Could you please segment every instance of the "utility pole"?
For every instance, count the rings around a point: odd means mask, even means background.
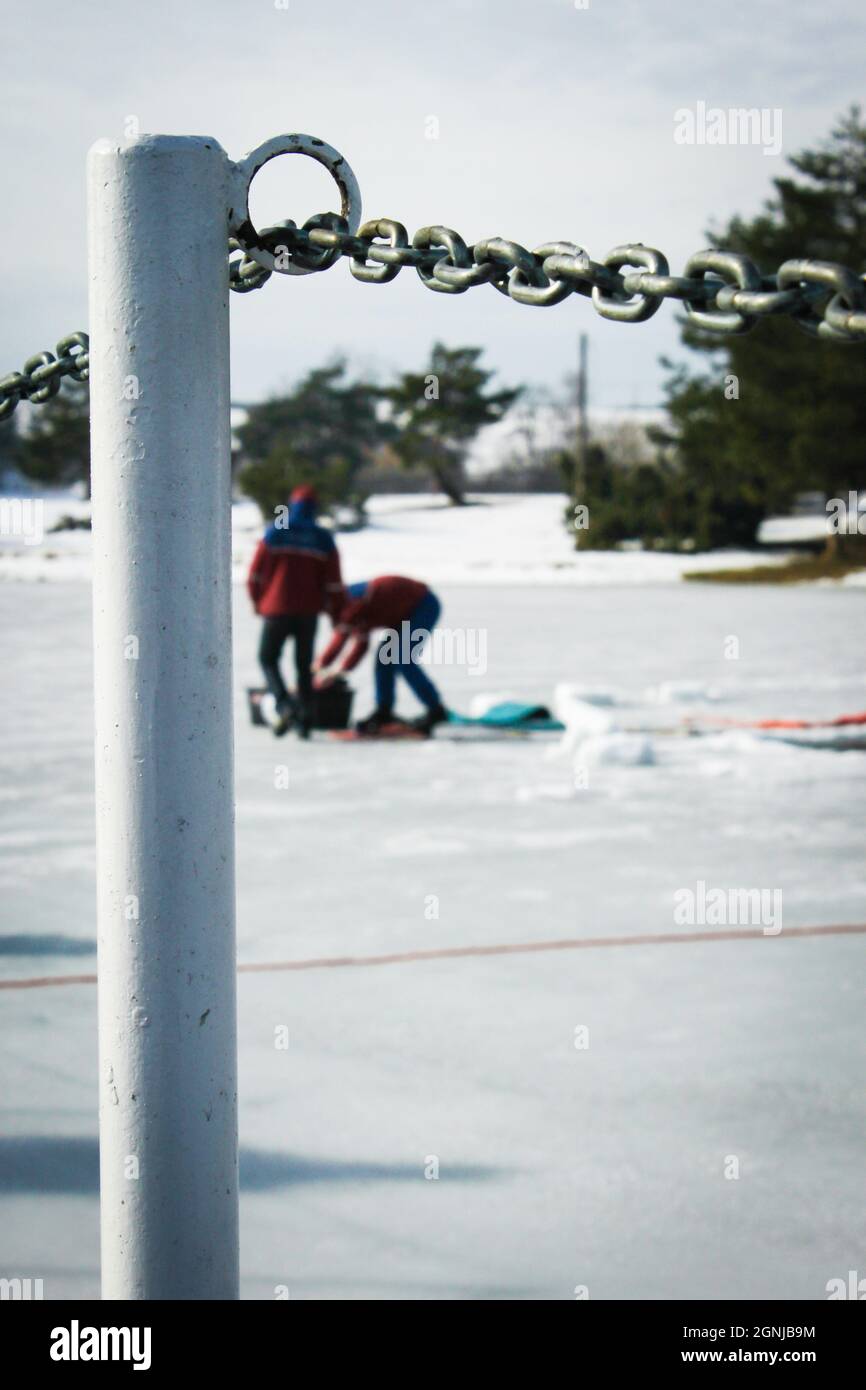
[[[585,503],[589,441],[589,428],[587,407],[588,395],[588,334],[582,333],[579,338],[578,372],[577,379],[577,426],[575,480],[575,500]]]

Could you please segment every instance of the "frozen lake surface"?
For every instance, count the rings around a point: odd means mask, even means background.
[[[250,963],[678,932],[686,939],[712,928],[675,922],[676,894],[697,886],[779,892],[782,932],[757,938],[443,959],[240,975],[243,1296],[270,1298],[284,1284],[293,1298],[570,1299],[584,1285],[592,1298],[823,1298],[827,1280],[866,1269],[863,936],[786,936],[786,927],[866,923],[866,755],[772,746],[741,730],[695,739],[631,732],[575,747],[519,742],[369,746],[279,741],[247,724],[243,688],[256,680],[256,623],[238,587],[235,632],[239,960]],[[485,632],[488,670],[478,676],[450,666],[435,673],[455,709],[488,690],[548,702],[559,681],[591,687],[622,731],[674,724],[684,715],[827,718],[866,707],[863,595],[857,589],[501,584],[438,584],[447,626]],[[95,959],[89,592],[84,583],[0,585],[4,661],[0,857],[0,978],[92,974]],[[5,1058],[0,1147],[0,1275],[43,1277],[46,1297],[95,1295],[98,1288],[95,987],[75,985],[0,993]],[[370,692],[362,671],[355,712],[367,712]],[[288,1027],[289,1049],[274,1047],[278,1027]]]

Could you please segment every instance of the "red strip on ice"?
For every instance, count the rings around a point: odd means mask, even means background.
[[[729,727],[763,729],[792,729],[827,728],[866,724],[866,712],[842,715],[829,720],[768,719],[755,721],[747,721],[730,719],[719,716],[690,717],[683,721],[688,724],[705,723]]]
[[[373,966],[421,961],[611,947],[641,946],[659,944],[694,944],[742,939],[754,940],[770,936],[774,939],[854,934],[866,934],[866,924],[786,927],[776,937],[761,928],[731,928],[705,932],[678,932],[606,937],[564,939],[544,941],[449,947],[366,956],[341,956],[270,962],[249,962],[238,964],[238,973],[267,973],[345,967]],[[0,980],[0,990],[22,989],[79,984],[96,984],[96,974]]]

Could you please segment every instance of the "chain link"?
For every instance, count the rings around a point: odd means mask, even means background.
[[[667,258],[659,251],[636,242],[617,246],[600,262],[593,261],[585,249],[570,242],[548,242],[530,251],[513,241],[493,237],[468,246],[456,231],[439,225],[419,229],[410,242],[405,226],[389,218],[366,221],[353,236],[342,216],[326,214],[309,219],[302,228],[288,222],[261,234],[274,255],[283,258],[282,270],[293,262],[309,270],[326,270],[341,256],[349,258],[352,276],[365,283],[388,283],[405,267],[413,268],[427,288],[438,293],[457,294],[486,283],[519,303],[544,307],[559,303],[573,293],[588,297],[601,317],[620,322],[641,322],[651,317],[666,298],[682,301],[691,323],[709,332],[723,336],[748,332],[761,318],[786,315],[811,336],[847,343],[866,341],[866,277],[836,263],[806,259],[786,260],[774,275],[763,274],[747,256],[712,249],[690,257],[681,276],[671,275]],[[272,274],[234,243],[244,253],[231,267],[231,288],[241,292],[261,287]]]
[[[11,416],[21,399],[36,404],[42,404],[58,393],[63,378],[69,376],[78,381],[87,381],[89,374],[89,338],[81,331],[66,336],[57,344],[56,354],[46,351],[38,353],[28,359],[21,372],[12,372],[0,379],[0,420]]]
[[[388,284],[406,267],[414,269],[425,286],[436,293],[457,294],[486,283],[520,304],[545,307],[560,303],[572,293],[587,297],[602,318],[620,322],[643,322],[652,316],[666,299],[681,301],[692,324],[720,336],[749,332],[761,318],[786,315],[808,334],[838,343],[866,342],[866,278],[837,263],[806,259],[787,259],[774,275],[764,275],[747,256],[711,249],[689,257],[683,276],[672,276],[664,253],[636,242],[617,246],[598,263],[583,248],[571,242],[548,242],[530,251],[515,242],[495,237],[468,246],[456,231],[439,225],[419,229],[410,242],[404,225],[388,218],[368,220],[351,236],[345,219],[333,212],[313,216],[301,228],[289,220],[264,230],[259,241],[273,253],[281,270],[293,263],[310,271],[327,270],[341,257],[349,258],[351,274],[362,283]],[[9,417],[22,399],[39,405],[56,395],[65,376],[86,382],[89,375],[89,339],[80,331],[59,341],[55,353],[41,352],[27,360],[22,371],[0,377],[0,420]],[[229,287],[244,294],[262,287],[273,275],[232,238],[229,243]]]

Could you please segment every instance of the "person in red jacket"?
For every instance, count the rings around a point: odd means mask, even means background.
[[[435,685],[417,662],[421,649],[440,616],[441,608],[438,598],[426,585],[402,576],[386,575],[347,587],[335,621],[335,634],[314,664],[317,686],[323,687],[358,664],[367,650],[372,632],[379,628],[388,630],[377,651],[375,672],[376,708],[369,717],[359,722],[356,728],[371,735],[392,720],[397,675],[402,676],[426,709],[426,714],[413,722],[417,729],[429,734],[435,725],[449,718]],[[342,652],[348,642],[350,646],[336,674],[327,676],[326,670]]]
[[[298,486],[291,494],[286,522],[270,524],[256,549],[246,584],[256,612],[264,619],[258,657],[269,689],[276,701],[277,719],[273,730],[279,737],[294,725],[301,737],[308,738],[312,720],[312,662],[318,616],[323,611],[335,612],[343,591],[338,551],[331,532],[316,523],[318,499],[312,486]],[[280,659],[286,640],[294,639],[298,697],[291,698],[280,672]]]

